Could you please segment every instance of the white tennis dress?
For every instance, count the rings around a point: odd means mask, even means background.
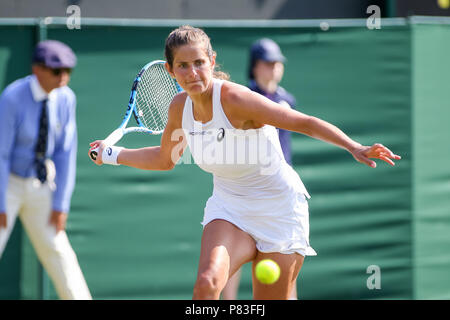
[[[211,121],[204,123],[194,120],[192,102],[189,95],[185,102],[182,120],[182,126],[193,158],[197,165],[205,171],[213,174],[214,187],[212,196],[207,201],[204,213],[203,226],[216,219],[222,219],[230,222],[254,238],[258,250],[262,252],[279,252],[287,254],[296,252],[302,255],[317,255],[309,243],[309,219],[308,204],[306,198],[310,197],[300,178],[294,169],[285,161],[275,127],[266,125],[259,129],[241,130],[234,128],[223,111],[220,97],[223,80],[214,79],[213,88],[213,116]]]

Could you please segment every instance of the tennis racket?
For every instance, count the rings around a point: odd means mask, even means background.
[[[137,75],[133,83],[127,109],[122,122],[119,127],[115,130],[104,140],[104,144],[108,146],[113,146],[126,134],[133,132],[140,132],[157,135],[162,133],[168,121],[168,108],[174,96],[183,90],[178,83],[170,75],[165,68],[165,61],[159,60],[155,60],[145,65]],[[133,114],[138,125],[137,127],[126,127],[132,115]],[[98,147],[90,151],[90,156],[94,161],[98,157]]]

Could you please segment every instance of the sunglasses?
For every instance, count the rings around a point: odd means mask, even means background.
[[[67,74],[71,74],[72,69],[70,68],[49,68],[53,75],[55,76],[59,76],[61,73],[66,72]]]
[[[70,68],[51,68],[44,65],[40,65],[44,68],[51,71],[54,76],[58,76],[62,73],[65,72],[70,75],[72,71],[72,69]]]

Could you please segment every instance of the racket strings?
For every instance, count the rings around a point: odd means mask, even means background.
[[[139,118],[146,127],[152,130],[158,131],[163,130],[167,123],[168,119],[168,108],[173,98],[178,92],[176,82],[167,72],[163,64],[154,64],[145,71],[143,73],[136,92],[136,108]]]

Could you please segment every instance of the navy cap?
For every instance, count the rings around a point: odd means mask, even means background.
[[[257,41],[251,46],[250,53],[250,58],[249,75],[250,79],[254,79],[253,72],[253,68],[257,60],[261,60],[271,62],[284,62],[287,60],[281,52],[280,48],[277,43],[272,40],[267,38],[264,38]]]
[[[264,38],[257,41],[252,45],[251,50],[251,58],[255,60],[262,60],[272,62],[278,61],[283,62],[286,60],[281,51],[277,43],[272,40],[267,38]]]
[[[41,63],[50,68],[74,68],[77,62],[77,58],[71,48],[65,44],[59,41],[53,40],[44,40],[46,41],[39,42],[35,49],[32,60],[33,63]]]

